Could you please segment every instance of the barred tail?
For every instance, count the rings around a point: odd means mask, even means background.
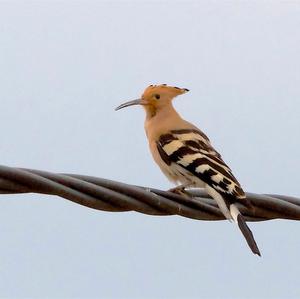
[[[258,255],[261,256],[260,252],[253,235],[251,230],[250,229],[247,225],[245,220],[243,216],[238,209],[235,204],[231,204],[230,207],[230,212],[233,219],[237,224],[239,228],[244,236],[249,246],[253,253]]]

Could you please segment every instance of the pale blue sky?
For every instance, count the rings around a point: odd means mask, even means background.
[[[137,98],[148,84],[165,83],[190,89],[189,93],[177,99],[175,105],[185,118],[193,122],[206,132],[247,191],[284,194],[300,197],[299,175],[300,119],[300,1],[224,1],[130,1],[126,2],[82,1],[0,1],[0,32],[1,164],[60,172],[69,172],[98,176],[130,183],[166,189],[172,187],[151,160],[143,129],[143,110],[137,107],[114,113],[114,107],[127,100]],[[86,208],[59,198],[34,194],[1,196],[0,239],[0,298],[300,298],[300,223],[280,220],[250,224],[262,252],[263,258],[252,255],[238,229],[228,222],[203,222],[177,217],[155,217],[134,213],[107,213]]]

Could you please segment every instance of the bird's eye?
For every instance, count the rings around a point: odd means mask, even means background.
[[[155,98],[158,99],[160,99],[160,95],[159,94],[155,94]]]

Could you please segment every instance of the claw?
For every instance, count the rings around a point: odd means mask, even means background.
[[[190,197],[189,196],[185,190],[185,188],[188,186],[184,185],[180,185],[178,186],[177,186],[168,190],[168,192],[171,192],[182,196],[186,196]]]

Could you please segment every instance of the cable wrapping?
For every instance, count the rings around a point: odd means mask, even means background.
[[[187,191],[189,196],[183,196],[171,192],[150,188],[135,186],[111,180],[94,177],[75,174],[59,174],[43,171],[30,169],[9,167],[0,165],[0,194],[37,193],[43,194],[56,195],[81,205],[99,210],[114,212],[136,211],[144,214],[161,216],[166,215],[178,215],[199,220],[225,220],[224,216],[220,211],[215,201],[209,197],[203,189],[192,189]],[[240,204],[239,208],[245,217],[247,221],[262,221],[280,218],[281,219],[300,220],[300,199],[283,195],[265,194],[257,194],[247,192],[247,197],[255,208],[251,210]]]

